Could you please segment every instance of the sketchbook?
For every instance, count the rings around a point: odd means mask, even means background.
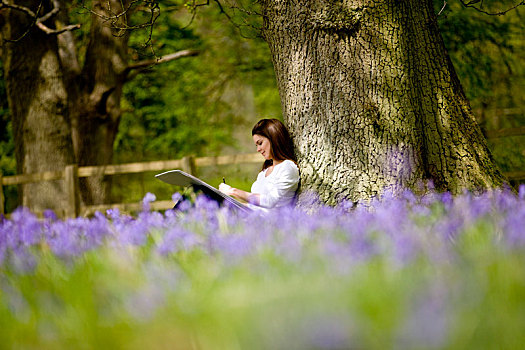
[[[246,212],[252,211],[249,207],[245,205],[233,198],[221,192],[217,189],[196,177],[179,170],[173,170],[155,175],[156,178],[169,184],[185,187],[191,186],[196,190],[200,190],[207,196],[222,205],[226,203],[231,206]]]

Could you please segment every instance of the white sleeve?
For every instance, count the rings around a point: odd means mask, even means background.
[[[297,189],[299,181],[299,172],[297,167],[292,161],[284,163],[279,172],[272,182],[268,184],[268,188],[265,194],[260,194],[259,201],[259,206],[267,208],[272,208],[276,206],[281,199],[292,199]]]

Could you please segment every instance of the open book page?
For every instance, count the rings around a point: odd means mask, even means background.
[[[201,191],[210,198],[217,201],[221,204],[226,201],[228,204],[244,211],[251,211],[251,209],[237,200],[221,192],[217,189],[198,178],[183,171],[179,170],[171,170],[154,176],[158,179],[169,184],[185,187],[191,186]]]

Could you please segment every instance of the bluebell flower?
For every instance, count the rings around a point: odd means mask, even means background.
[[[147,241],[147,237],[150,230],[148,223],[148,221],[143,218],[138,218],[140,219],[131,220],[128,222],[121,223],[121,225],[115,226],[116,232],[116,236],[120,244],[127,245],[131,245],[140,246],[144,245]]]
[[[158,245],[157,251],[162,255],[166,255],[179,252],[177,251],[187,251],[191,250],[195,246],[202,242],[201,241],[198,236],[193,233],[182,228],[182,227],[177,226],[171,228],[167,230],[163,237],[162,242]]]
[[[173,193],[173,194],[171,198],[174,203],[178,203],[179,201],[183,200],[183,196],[178,192],[177,192]]]
[[[453,203],[453,195],[449,192],[448,191],[441,194],[441,202],[445,207],[446,209],[450,209],[452,207]]]
[[[525,205],[522,205],[516,208],[516,210],[506,216],[505,221],[503,227],[506,241],[509,246],[514,249],[521,249],[525,247]]]
[[[451,303],[447,298],[446,288],[437,284],[428,286],[429,290],[422,293],[415,299],[411,308],[404,322],[400,328],[397,343],[399,348],[407,348],[414,349],[418,348],[431,349],[441,349],[446,347],[450,330],[448,305]]]
[[[230,234],[218,236],[215,245],[227,262],[231,263],[238,262],[243,258],[251,255],[254,251],[254,242],[251,238],[244,234],[240,233],[234,233]]]
[[[33,272],[36,267],[38,263],[37,259],[34,253],[27,247],[19,247],[14,249],[13,248],[9,263],[16,273],[23,274]]]
[[[12,244],[20,244],[24,245],[29,246],[39,243],[41,239],[42,235],[42,225],[38,218],[26,208],[20,207],[14,211],[11,215],[11,220],[13,224],[12,231],[12,238],[18,242]]]
[[[147,192],[142,201],[142,211],[145,212],[149,211],[150,209],[150,203],[156,200],[156,196],[153,194],[149,192]]]
[[[58,220],[58,218],[56,214],[53,210],[49,209],[46,209],[43,213],[43,218],[49,221],[54,221]]]

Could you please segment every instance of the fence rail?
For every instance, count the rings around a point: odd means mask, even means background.
[[[80,206],[79,197],[78,178],[83,177],[140,173],[150,171],[161,171],[179,168],[188,173],[195,174],[198,167],[251,163],[261,163],[261,156],[257,153],[230,155],[212,157],[185,157],[181,159],[173,160],[142,162],[112,165],[79,167],[75,165],[69,165],[62,171],[56,171],[8,176],[3,177],[0,172],[0,214],[5,214],[3,186],[24,184],[44,181],[65,180],[65,186],[68,196],[67,205],[64,211],[65,216],[72,217],[79,215],[90,215],[97,211],[103,211],[112,208],[128,211],[140,210],[141,203],[121,203],[85,206]],[[151,208],[155,210],[162,210],[172,208],[173,201],[166,201],[158,201],[151,203]],[[503,174],[510,180],[525,180],[525,171],[516,171]]]
[[[260,154],[256,153],[245,154],[229,155],[213,157],[185,157],[181,159],[173,160],[142,162],[112,165],[79,167],[76,165],[67,165],[63,171],[55,171],[30,174],[25,174],[3,177],[0,172],[0,214],[5,214],[3,188],[3,186],[12,185],[19,185],[37,182],[59,180],[64,180],[67,194],[67,204],[63,214],[68,217],[73,217],[79,215],[90,215],[97,211],[103,211],[112,208],[117,208],[121,210],[132,211],[140,210],[141,203],[122,203],[84,206],[80,206],[79,201],[79,197],[78,178],[85,177],[105,175],[113,175],[139,173],[150,171],[160,171],[178,168],[190,174],[196,174],[197,167],[250,163],[262,163]],[[173,207],[173,201],[165,200],[167,201],[158,201],[151,203],[151,208],[155,210],[163,210]]]
[[[496,130],[492,130],[486,131],[486,137],[489,139],[501,138],[505,137],[516,136],[521,136],[525,135],[525,126],[521,126],[521,127],[508,128]]]

